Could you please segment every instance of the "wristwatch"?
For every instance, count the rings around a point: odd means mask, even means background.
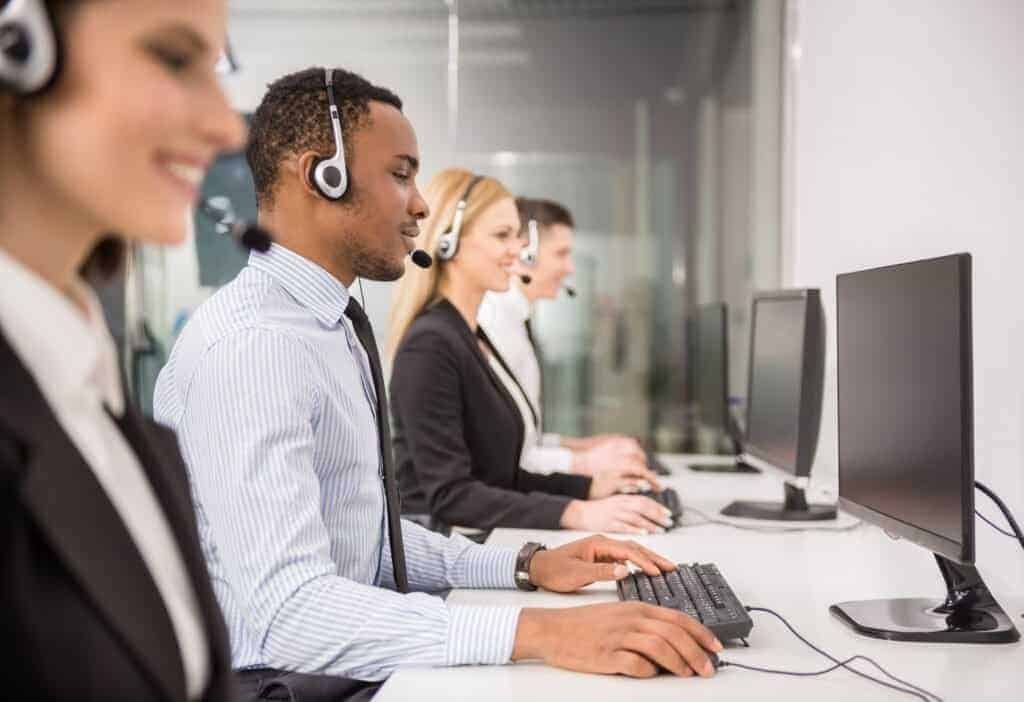
[[[516,561],[514,578],[517,588],[526,591],[537,591],[537,586],[530,581],[530,565],[533,558],[536,553],[542,550],[546,550],[545,546],[536,542],[527,542],[520,550],[517,556]]]

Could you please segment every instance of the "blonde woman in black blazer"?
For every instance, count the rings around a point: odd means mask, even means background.
[[[3,4],[0,21],[13,34],[24,31],[28,56],[21,69],[8,60],[0,70],[0,452],[0,625],[8,652],[0,668],[0,688],[5,699],[223,701],[235,698],[227,635],[201,553],[185,470],[173,434],[142,418],[125,394],[116,352],[96,297],[84,277],[110,275],[117,267],[127,240],[159,244],[180,243],[187,235],[187,218],[202,172],[219,151],[240,147],[245,128],[222,95],[214,69],[226,32],[226,5],[214,0],[199,3],[26,0]]]
[[[513,197],[498,181],[453,168],[436,175],[424,191],[432,214],[424,223],[418,245],[435,255],[435,265],[428,270],[408,269],[399,286],[391,327],[392,366],[391,391],[395,451],[404,512],[429,514],[434,523],[480,528],[509,527],[624,532],[655,532],[670,523],[664,509],[650,498],[617,493],[644,480],[658,486],[657,478],[646,468],[630,466],[604,471],[593,478],[564,474],[539,475],[520,468],[524,437],[523,415],[526,398],[503,360],[477,324],[476,314],[486,290],[507,291],[522,245],[518,215]]]

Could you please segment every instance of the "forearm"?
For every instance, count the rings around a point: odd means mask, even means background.
[[[404,595],[330,576],[306,584],[283,604],[264,638],[263,656],[269,666],[373,681],[385,679],[399,667],[413,666],[430,667],[470,664],[502,664],[511,659],[519,607],[467,607],[447,606],[441,599],[421,593]]]
[[[538,475],[525,471],[519,471],[517,487],[522,490],[531,492],[535,491],[581,499],[588,499],[592,478],[585,476],[561,473],[545,475]]]
[[[572,472],[574,456],[573,452],[566,448],[552,447],[538,445],[529,447],[525,451],[521,459],[521,467],[530,472],[543,475],[554,473],[568,473]]]
[[[513,588],[515,560],[517,551],[513,549],[482,546],[474,543],[459,534],[448,537],[430,531],[416,524],[402,520],[405,550],[411,588],[415,591],[435,592],[446,588]],[[381,586],[394,589],[390,550],[385,548],[381,566]]]

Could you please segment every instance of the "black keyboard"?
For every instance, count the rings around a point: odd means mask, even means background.
[[[672,488],[666,488],[660,492],[650,491],[644,491],[638,494],[644,495],[657,502],[670,511],[673,522],[673,527],[679,526],[682,520],[683,508],[677,492]]]
[[[702,623],[721,640],[744,639],[749,635],[753,625],[751,618],[715,565],[711,564],[700,564],[686,565],[680,564],[678,570],[657,576],[649,576],[642,572],[635,572],[617,582],[618,594],[622,601],[638,601],[672,608],[683,612]]]
[[[649,469],[657,475],[662,476],[667,476],[671,475],[671,470],[652,452],[647,451],[646,454],[646,461]]]

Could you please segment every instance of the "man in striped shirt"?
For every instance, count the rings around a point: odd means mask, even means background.
[[[453,587],[545,589],[564,592],[625,575],[627,559],[652,574],[675,565],[637,544],[593,537],[557,549],[522,552],[476,545],[461,537],[446,538],[404,521],[388,523],[386,490],[391,458],[381,452],[386,411],[375,344],[366,342],[369,326],[347,289],[355,277],[391,281],[403,275],[407,244],[428,209],[415,184],[420,159],[415,134],[395,95],[341,69],[326,74],[341,122],[348,186],[340,200],[329,198],[315,176],[317,161],[336,153],[323,69],[309,69],[275,81],[254,115],[247,154],[256,186],[261,222],[277,239],[266,254],[252,253],[247,268],[198,309],[180,335],[156,386],[156,417],[176,430],[190,472],[204,555],[231,633],[233,662],[249,700],[275,686],[328,690],[337,698],[368,696],[398,667],[504,663],[528,657],[575,670],[650,676],[660,667],[680,675],[713,674],[706,650],[721,650],[712,633],[682,613],[645,605],[620,603],[552,610],[508,606],[457,607],[429,593]]]

